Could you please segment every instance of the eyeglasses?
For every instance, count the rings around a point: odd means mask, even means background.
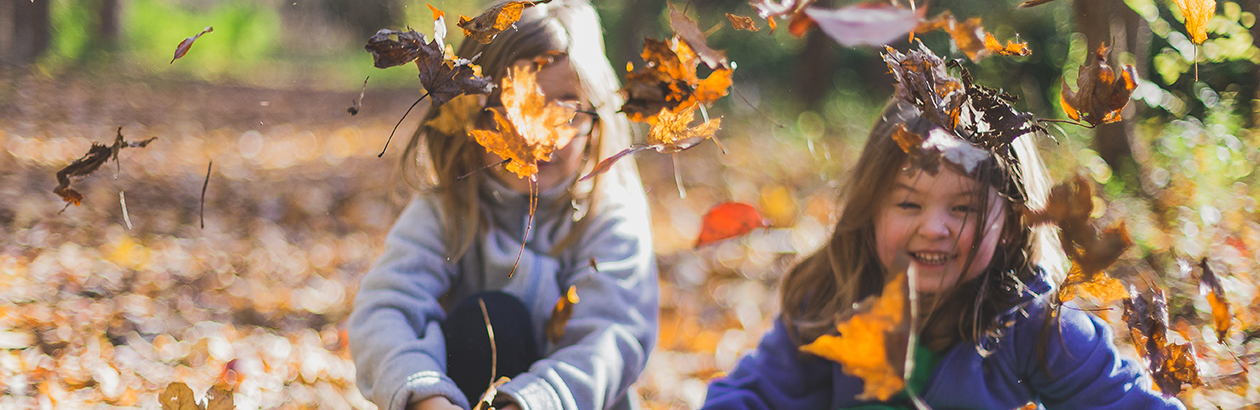
[[[567,124],[577,131],[575,137],[582,137],[592,135],[596,127],[598,126],[599,116],[596,112],[592,111],[578,110]]]

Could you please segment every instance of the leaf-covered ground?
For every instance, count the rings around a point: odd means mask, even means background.
[[[53,80],[21,72],[0,74],[0,393],[0,408],[116,406],[156,407],[158,393],[173,381],[183,381],[200,395],[218,381],[234,383],[239,408],[371,408],[354,387],[354,372],[342,328],[360,277],[380,252],[383,237],[401,207],[388,177],[403,146],[396,141],[384,158],[376,158],[392,126],[418,92],[368,92],[359,116],[345,113],[358,93],[236,88],[192,83],[72,77]],[[643,152],[637,159],[652,201],[652,219],[661,271],[662,305],[660,340],[636,391],[651,409],[692,408],[702,401],[707,380],[731,368],[741,352],[755,345],[777,311],[777,279],[801,252],[824,242],[835,210],[835,179],[859,148],[872,111],[884,103],[875,100],[866,107],[838,106],[826,112],[832,132],[820,137],[819,117],[784,111],[786,128],[777,128],[751,110],[732,105],[719,135],[727,155],[709,143],[676,155],[687,195],[679,196],[672,156]],[[1256,144],[1249,133],[1234,145],[1210,124],[1183,123],[1143,130],[1157,136],[1174,126],[1185,141],[1151,136],[1157,152],[1144,154],[1157,167],[1158,208],[1147,198],[1114,196],[1102,219],[1128,219],[1141,248],[1126,255],[1114,275],[1140,287],[1155,285],[1168,289],[1174,337],[1192,341],[1206,386],[1180,395],[1192,407],[1240,408],[1260,402],[1260,372],[1243,373],[1260,359],[1260,341],[1252,340],[1260,312],[1255,285],[1260,226],[1255,219],[1257,186],[1247,172],[1230,179],[1205,175],[1235,175],[1229,149],[1254,164]],[[109,143],[119,125],[129,140],[159,137],[149,147],[123,150],[118,167],[112,162],[73,186],[86,195],[83,205],[66,209],[53,190],[56,171],[83,155],[92,142]],[[697,250],[690,249],[706,208],[728,199],[754,204],[774,227]],[[1209,303],[1199,294],[1197,278],[1165,256],[1142,257],[1170,249],[1185,260],[1207,255],[1216,265],[1237,318],[1226,345],[1215,342]],[[1056,179],[1080,171],[1103,181],[1108,174],[1078,141],[1062,138],[1050,160]],[[205,229],[200,228],[199,202],[209,161],[215,161],[205,196]],[[1128,335],[1116,304],[1101,312],[1121,335]],[[1128,336],[1115,340],[1131,355]],[[415,116],[400,129],[412,130]]]

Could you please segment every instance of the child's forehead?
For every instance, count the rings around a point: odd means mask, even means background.
[[[904,191],[914,193],[945,195],[949,196],[974,195],[981,184],[973,178],[962,174],[948,167],[940,167],[936,173],[920,169],[904,169],[898,173],[891,187],[892,191]]]

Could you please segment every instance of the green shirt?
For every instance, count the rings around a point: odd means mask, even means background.
[[[932,351],[921,344],[916,344],[914,355],[915,366],[906,384],[908,389],[918,394],[922,393],[932,373],[942,359],[944,355]],[[892,397],[889,403],[875,403],[845,408],[840,410],[913,410],[908,394],[904,390]]]

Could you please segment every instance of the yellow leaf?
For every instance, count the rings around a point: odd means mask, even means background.
[[[498,131],[470,130],[477,142],[491,152],[511,161],[504,167],[522,178],[531,178],[537,174],[537,162],[549,160],[552,152],[567,145],[578,132],[568,124],[576,109],[547,101],[537,82],[534,68],[513,66],[502,84],[502,95],[503,107],[491,109],[498,127]]]
[[[577,287],[571,285],[566,294],[559,298],[554,307],[550,317],[546,323],[545,332],[550,342],[556,343],[564,336],[567,323],[572,318],[573,308],[580,300],[577,293]]]
[[[704,140],[712,137],[720,127],[721,118],[710,120],[695,127],[687,127],[694,120],[694,112],[698,104],[693,104],[675,114],[664,107],[654,119],[647,137],[647,144],[654,146],[659,146],[658,151],[666,153],[677,152],[695,145]]]
[[[905,323],[906,293],[906,275],[902,274],[887,283],[881,297],[865,300],[852,317],[837,324],[838,335],[824,335],[807,345],[801,346],[800,351],[817,355],[841,364],[844,372],[862,379],[864,383],[864,392],[857,397],[864,400],[877,399],[883,401],[905,388],[904,379],[897,369],[902,366],[890,364],[888,345],[890,341],[889,334],[898,334]],[[903,356],[904,352],[898,353],[894,352],[893,357]]]
[[[1176,3],[1185,19],[1186,30],[1190,35],[1193,42],[1200,45],[1206,40],[1207,23],[1211,20],[1214,15],[1216,7],[1216,0],[1172,0]]]
[[[184,382],[172,382],[167,387],[158,397],[159,403],[163,410],[201,410],[196,402],[193,391]]]

